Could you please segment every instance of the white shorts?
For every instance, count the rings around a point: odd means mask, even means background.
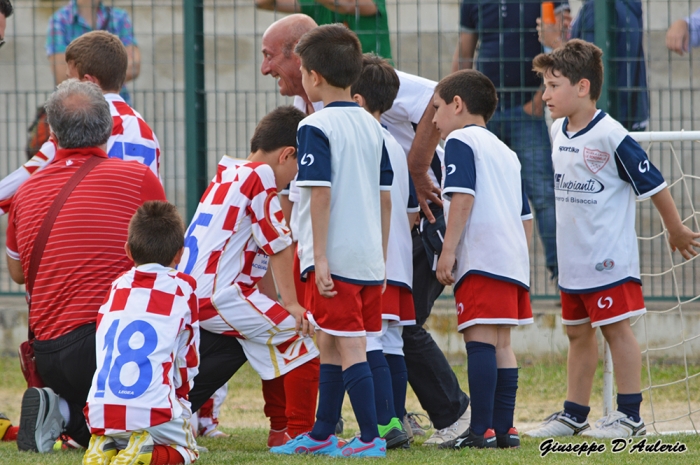
[[[379,350],[382,350],[384,354],[404,356],[402,336],[403,327],[387,320],[382,320],[382,327],[381,336],[377,337],[367,336],[367,352]]]
[[[236,285],[215,293],[212,303],[217,310],[220,318],[212,318],[199,323],[203,329],[220,334],[225,332],[236,331],[239,335],[239,341],[251,365],[263,380],[274,379],[317,357],[319,352],[312,338],[298,336],[295,331],[295,319],[280,305],[255,289],[245,293]]]
[[[186,465],[190,464],[196,461],[199,456],[195,438],[193,434],[189,419],[181,417],[159,425],[145,429],[151,436],[155,445],[163,445],[172,447],[176,449],[184,459]],[[132,432],[124,432],[109,435],[115,442],[119,450],[126,448]]]

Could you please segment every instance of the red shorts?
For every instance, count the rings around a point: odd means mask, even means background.
[[[316,327],[330,335],[348,337],[371,336],[377,337],[381,336],[382,324],[382,285],[357,285],[334,279],[334,291],[338,292],[332,299],[321,296],[316,285],[314,272],[309,272],[306,279],[305,300],[305,307],[312,313],[309,318]]]
[[[382,320],[388,320],[393,324],[397,324],[402,326],[415,324],[415,311],[413,297],[411,290],[402,286],[388,284],[382,298]]]
[[[478,324],[505,325],[521,325],[533,323],[533,319],[528,290],[517,284],[488,277],[478,274],[471,274],[465,277],[454,293],[458,314],[458,330],[462,331],[470,326]]]
[[[296,242],[294,245],[294,252],[293,271],[294,281],[297,297],[297,301],[304,306],[305,301],[305,297],[306,283],[301,280],[300,260],[298,254],[298,246]]]
[[[572,294],[561,291],[562,313],[562,322],[566,325],[576,325],[590,322],[592,327],[596,327],[614,323],[632,317],[646,313],[641,284],[629,281],[612,288],[600,291],[581,294]]]

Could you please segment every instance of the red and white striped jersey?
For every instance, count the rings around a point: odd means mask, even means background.
[[[143,119],[141,115],[132,108],[117,94],[110,93],[103,95],[109,104],[113,122],[112,134],[107,143],[107,153],[110,158],[117,158],[125,160],[136,160],[149,167],[154,174],[163,182],[159,174],[160,160],[160,147],[157,137]],[[0,216],[8,212],[14,195],[21,184],[54,160],[57,147],[53,140],[48,140],[33,157],[16,170],[0,181]]]
[[[177,269],[196,278],[198,285],[197,291],[203,328],[207,329],[206,320],[219,316],[210,299],[219,291],[236,284],[244,293],[252,289],[267,271],[268,257],[282,251],[292,243],[291,234],[283,215],[277,194],[275,177],[271,167],[267,164],[242,160],[224,156],[219,163],[216,175],[203,195],[185,237],[185,253]]]
[[[97,366],[85,409],[85,415],[93,434],[113,434],[118,432],[133,431],[155,426],[181,417],[184,411],[190,416],[188,394],[193,385],[193,380],[198,372],[199,360],[198,352],[199,340],[198,305],[195,293],[196,282],[193,278],[168,267],[152,263],[132,268],[113,282],[110,293],[97,314],[96,353]]]

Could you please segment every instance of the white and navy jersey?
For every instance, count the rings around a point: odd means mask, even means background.
[[[109,296],[98,312],[95,341],[97,366],[87,401],[85,415],[92,433],[105,435],[148,428],[191,414],[188,396],[199,367],[199,330],[195,280],[189,276],[158,264],[145,264],[131,269],[113,282]]]
[[[267,164],[236,159],[225,155],[219,163],[216,175],[203,195],[185,236],[185,252],[177,269],[194,277],[198,282],[197,295],[199,299],[201,327],[208,330],[215,322],[209,320],[222,318],[211,301],[219,293],[224,292],[232,286],[237,286],[242,298],[251,291],[267,271],[269,256],[280,252],[291,245],[291,233],[284,218],[277,194],[275,177],[271,167]],[[261,321],[261,327],[266,325],[265,321]]]
[[[384,141],[394,175],[391,191],[392,206],[389,238],[388,242],[386,266],[386,275],[388,284],[405,287],[411,290],[413,279],[413,245],[411,233],[411,225],[408,220],[408,213],[416,213],[420,211],[412,181],[409,174],[405,153],[402,148],[387,129],[383,129],[384,135]]]
[[[454,276],[458,286],[467,275],[474,273],[517,284],[529,289],[529,261],[527,241],[522,221],[533,218],[523,190],[520,172],[521,166],[516,154],[492,133],[482,126],[471,125],[452,132],[446,140],[445,149],[446,174],[443,192],[443,196],[450,200],[452,193],[462,193],[474,196],[474,203],[456,250],[456,269]],[[445,214],[448,225],[450,205],[446,203]]]
[[[393,174],[389,157],[384,144],[384,135],[381,126],[370,114],[353,102],[333,102],[320,111],[305,118],[299,125],[297,134],[299,170],[296,183],[300,190],[298,249],[303,277],[314,268],[312,227],[310,205],[311,187],[329,187],[331,194],[330,216],[326,254],[333,279],[364,285],[382,284],[385,277],[385,269],[382,241],[380,190],[391,190]]]
[[[143,119],[139,113],[132,108],[117,94],[104,94],[105,98],[109,104],[113,125],[112,133],[107,142],[107,153],[110,158],[119,158],[125,160],[136,160],[149,167],[153,173],[161,179],[159,175],[160,157],[160,147],[157,137]],[[41,170],[54,159],[57,149],[56,144],[52,139],[43,144],[39,151],[19,168],[0,181],[0,216],[8,212],[13,197],[20,185],[33,174]]]
[[[566,135],[568,119],[559,119],[552,124],[554,182],[556,203],[557,243],[560,287],[564,292],[587,293],[605,289],[629,281],[641,282],[637,238],[635,230],[635,198],[642,199],[653,195],[666,187],[663,177],[649,160],[645,152],[618,122],[603,112],[598,112],[586,128],[573,135]]]

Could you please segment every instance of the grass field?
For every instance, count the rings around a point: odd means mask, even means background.
[[[620,453],[611,453],[612,444],[606,441],[606,452],[579,456],[575,453],[552,453],[540,458],[540,440],[524,439],[521,449],[504,451],[443,451],[420,446],[421,438],[407,451],[390,451],[386,462],[412,464],[434,463],[445,464],[471,463],[480,464],[559,463],[623,464],[647,462],[657,464],[700,464],[700,437],[695,435],[675,435],[651,436],[646,442],[651,445],[659,438],[666,444],[673,445],[678,441],[686,445],[687,452],[670,454],[629,453],[636,441]],[[222,429],[232,435],[226,439],[201,439],[199,443],[210,450],[200,456],[200,464],[277,463],[295,463],[322,462],[331,459],[312,457],[279,457],[269,454],[265,446],[268,422],[262,413],[263,404],[258,376],[246,365],[230,382],[229,396],[222,410],[221,419]],[[521,357],[520,385],[516,413],[516,426],[523,431],[536,424],[553,411],[560,409],[565,393],[565,360],[560,357],[532,360]],[[0,409],[17,423],[24,384],[16,359],[0,357]],[[700,403],[700,389],[690,385],[691,398],[689,402],[685,384],[681,383],[652,392],[656,417],[671,418]],[[0,465],[29,464],[54,464],[59,465],[80,464],[82,455],[78,451],[67,451],[45,455],[18,453],[14,443],[0,443]],[[683,378],[684,366],[659,362],[654,363],[651,371],[654,384],[668,383]],[[601,402],[602,371],[599,367],[595,382],[591,416],[593,420],[602,414]],[[346,420],[346,436],[351,436],[357,428],[347,398],[343,413]],[[660,430],[688,430],[691,421],[687,418],[678,421],[657,425]],[[409,388],[408,411],[421,411],[418,401]],[[649,424],[652,417],[648,402],[649,394],[645,393],[642,413]],[[463,387],[467,386],[466,368],[458,366],[455,371]],[[582,443],[581,438],[563,441],[567,444]],[[697,425],[700,418],[694,418]]]

